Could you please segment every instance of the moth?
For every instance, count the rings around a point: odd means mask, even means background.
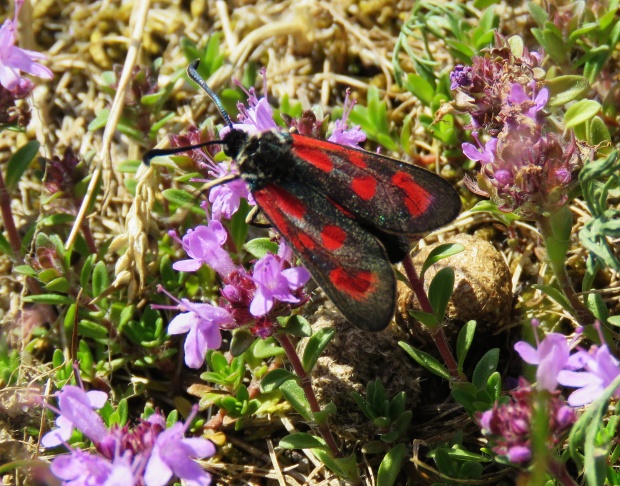
[[[387,327],[393,316],[396,300],[396,277],[392,265],[405,258],[413,240],[428,232],[451,222],[460,212],[461,200],[451,184],[432,172],[383,155],[298,134],[272,130],[252,135],[234,127],[219,99],[197,72],[198,60],[188,66],[188,74],[212,99],[230,130],[221,140],[208,142],[194,146],[152,151],[145,155],[145,161],[160,155],[168,155],[211,144],[222,144],[225,154],[237,162],[239,174],[232,174],[213,182],[212,186],[240,178],[246,182],[257,205],[271,225],[282,236],[317,283],[352,325],[367,331],[381,331]]]

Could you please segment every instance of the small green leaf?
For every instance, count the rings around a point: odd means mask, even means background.
[[[551,285],[533,284],[532,287],[537,290],[540,290],[544,294],[560,305],[567,311],[572,314],[575,312],[567,297],[559,290]]]
[[[597,101],[591,100],[581,100],[570,106],[567,110],[564,116],[564,128],[567,129],[572,128],[582,123],[584,123],[592,119],[601,109],[601,105]]]
[[[298,337],[308,337],[312,336],[312,328],[309,322],[303,316],[299,315],[294,315],[287,317],[279,317],[278,320],[279,324],[284,328],[286,333]]]
[[[40,303],[54,305],[69,305],[75,302],[75,298],[64,295],[52,294],[40,294],[36,295],[25,296],[23,299],[24,302],[35,303]]]
[[[58,277],[45,285],[45,288],[47,291],[54,292],[68,293],[69,289],[70,289],[70,285],[68,281],[65,277]]]
[[[401,470],[407,451],[406,444],[400,443],[390,449],[383,459],[379,467],[377,478],[376,486],[392,486],[396,481]]]
[[[406,88],[426,106],[430,106],[431,103],[435,94],[435,87],[420,75],[411,73],[408,76],[404,84]]]
[[[280,390],[291,406],[308,422],[313,422],[314,420],[313,414],[304,392],[300,385],[294,380],[287,380],[280,386]]]
[[[271,238],[256,238],[251,240],[245,244],[244,248],[255,258],[259,259],[270,253],[275,255],[278,251],[278,244],[270,239]]]
[[[13,266],[13,271],[16,273],[31,277],[36,277],[37,273],[33,268],[28,265],[18,265],[14,267]]]
[[[333,328],[320,328],[313,336],[309,338],[303,355],[302,362],[303,367],[306,372],[310,372],[313,368],[321,354],[334,336],[337,331]]]
[[[253,353],[257,358],[264,359],[273,357],[278,356],[284,354],[284,349],[280,347],[275,339],[272,336],[271,338],[258,340],[254,348]]]
[[[409,310],[409,314],[421,323],[430,330],[435,328],[438,326],[439,322],[434,314],[428,313],[423,311],[413,310]]]
[[[239,356],[245,352],[254,342],[257,338],[251,334],[248,330],[244,329],[239,329],[234,332],[231,340],[230,349],[231,355],[234,357]]]
[[[22,176],[30,164],[37,155],[40,146],[37,140],[31,140],[23,146],[18,149],[10,158],[7,164],[5,185],[7,191],[12,191],[17,185]]]
[[[89,123],[88,128],[89,131],[95,131],[105,127],[108,121],[109,117],[109,109],[106,108],[96,112],[96,118]]]
[[[423,279],[425,273],[431,265],[441,260],[464,251],[465,248],[460,244],[455,243],[448,243],[439,245],[430,252],[425,261],[422,267],[420,274],[420,278]]]
[[[463,365],[468,351],[473,341],[475,333],[476,327],[476,320],[470,320],[462,327],[458,334],[456,350],[458,363],[458,368],[459,372],[463,373]]]
[[[429,285],[428,297],[434,312],[434,314],[438,322],[443,321],[448,304],[453,291],[455,279],[454,270],[448,266],[438,271]]]
[[[404,342],[397,343],[419,364],[428,370],[446,380],[450,379],[450,375],[448,369],[441,364],[435,358],[428,354],[414,348]]]
[[[175,189],[167,189],[162,192],[163,196],[169,201],[181,207],[195,204],[196,200],[195,196],[191,195],[187,191]]]
[[[545,9],[536,3],[534,2],[527,2],[527,8],[529,9],[530,13],[538,25],[541,29],[545,24],[548,21],[549,17]]]
[[[315,436],[305,433],[295,433],[287,436],[280,440],[279,446],[285,449],[310,449],[315,448],[328,450],[327,446],[325,445],[323,441]]]
[[[99,261],[94,267],[92,283],[93,291],[93,296],[97,297],[103,294],[105,290],[109,287],[109,278],[106,267],[105,263],[103,261]]]
[[[549,99],[547,107],[557,107],[562,106],[571,101],[581,98],[590,88],[590,86],[586,78],[582,76],[572,75],[565,75],[556,77],[547,81],[546,86],[549,90]]]
[[[479,390],[485,389],[488,381],[491,376],[497,369],[499,358],[499,348],[494,348],[485,353],[475,368],[472,378],[472,382],[476,387]]]
[[[262,393],[269,393],[276,390],[280,388],[283,383],[289,380],[297,380],[297,376],[287,370],[283,369],[276,369],[271,371],[261,380],[260,389]]]

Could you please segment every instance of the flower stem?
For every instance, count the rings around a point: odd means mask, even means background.
[[[433,314],[433,309],[425,290],[423,281],[419,277],[416,270],[410,255],[407,255],[402,263],[406,274],[409,280],[410,285],[418,300],[423,311],[429,313]],[[437,347],[446,365],[451,376],[458,380],[466,381],[465,377],[459,375],[457,363],[453,356],[452,351],[448,343],[442,325],[433,330],[428,330]]]
[[[12,249],[15,257],[19,256],[21,245],[21,239],[17,231],[12,213],[10,196],[7,190],[1,171],[0,172],[0,213],[2,214],[2,218],[8,237]]]
[[[316,413],[320,412],[320,406],[317,399],[311,384],[311,379],[304,369],[295,348],[288,335],[281,333],[274,336],[285,351],[295,373],[300,378],[300,385],[303,390],[312,412]],[[342,455],[337,446],[327,423],[322,423],[317,425],[320,433],[323,438],[335,457],[341,457]]]
[[[566,257],[570,244],[570,233],[572,225],[572,216],[568,207],[564,207],[555,213],[547,216],[541,216],[539,219],[539,225],[545,244],[550,265],[554,274],[558,281],[560,288],[572,306],[575,316],[581,325],[592,325],[597,320],[592,313],[584,304],[576,294],[571,282],[565,266]]]

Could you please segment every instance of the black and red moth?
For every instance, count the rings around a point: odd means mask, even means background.
[[[238,163],[239,174],[221,179],[214,184],[240,178],[246,181],[258,206],[275,229],[279,232],[330,299],[353,325],[366,331],[380,331],[386,328],[393,316],[396,299],[396,277],[391,264],[402,260],[408,252],[411,239],[418,239],[419,235],[447,224],[459,214],[461,203],[458,194],[448,182],[431,172],[382,155],[305,136],[271,130],[255,135],[233,128],[231,120],[217,97],[197,73],[198,60],[188,66],[188,74],[213,100],[231,130],[218,143],[224,146],[224,152]],[[180,147],[172,150],[152,150],[145,158],[185,151],[194,147]]]

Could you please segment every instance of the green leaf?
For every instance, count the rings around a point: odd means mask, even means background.
[[[549,17],[545,9],[536,3],[534,2],[528,2],[527,7],[529,10],[531,15],[538,25],[541,29],[545,24],[548,21]]]
[[[392,486],[396,482],[407,452],[406,444],[400,443],[390,449],[383,459],[379,467],[377,478],[376,486]]]
[[[607,320],[608,324],[618,327],[620,327],[620,316],[610,316]]]
[[[591,100],[581,100],[570,106],[567,110],[564,116],[564,128],[567,129],[572,128],[582,123],[584,123],[592,119],[601,109],[601,105],[597,101]]]
[[[339,476],[351,484],[361,484],[358,471],[355,453],[345,457],[334,458],[330,450],[324,448],[320,449],[313,448],[312,451],[322,463]]]
[[[558,289],[550,285],[534,284],[531,286],[535,289],[540,290],[544,294],[560,305],[568,312],[572,314],[575,312],[567,297]]]
[[[552,107],[557,107],[562,106],[569,102],[580,98],[590,89],[590,85],[585,77],[574,75],[564,75],[551,79],[546,82],[546,86],[549,90],[549,100],[547,106]]]
[[[231,355],[234,357],[239,356],[245,352],[254,342],[257,338],[251,334],[248,330],[244,329],[239,329],[234,332],[231,340],[230,349]]]
[[[320,328],[313,336],[309,338],[303,355],[302,362],[303,367],[306,372],[310,372],[313,368],[321,354],[334,336],[337,331],[333,328]]]
[[[162,192],[163,196],[169,201],[181,207],[195,204],[196,198],[192,195],[187,192],[187,191],[175,189],[167,189]]]
[[[270,253],[275,255],[278,251],[278,244],[270,239],[271,238],[256,238],[251,240],[245,244],[244,248],[255,258],[259,259]]]
[[[40,294],[36,295],[25,296],[23,299],[24,302],[33,303],[40,303],[54,305],[69,305],[75,302],[75,298],[64,295],[52,294]]]
[[[461,374],[463,371],[463,365],[468,351],[473,341],[475,333],[476,327],[476,320],[470,320],[462,327],[458,334],[456,350],[458,363],[458,369]]]
[[[253,353],[257,358],[264,359],[273,357],[281,355],[285,353],[284,349],[280,347],[275,339],[272,336],[271,338],[258,340],[254,348]]]
[[[37,273],[33,268],[28,265],[18,265],[14,267],[13,266],[13,271],[16,273],[31,277],[36,277]]]
[[[590,136],[588,142],[592,145],[597,146],[606,142],[610,144],[611,140],[611,136],[608,128],[605,122],[599,116],[595,116],[592,120],[590,126]],[[611,150],[610,148],[607,150]],[[599,151],[600,154],[600,148]]]
[[[0,254],[11,256],[13,255],[13,252],[10,244],[6,238],[0,233]]]
[[[260,389],[262,393],[269,393],[276,390],[280,388],[283,383],[289,380],[297,380],[297,376],[287,370],[283,369],[276,369],[271,371],[261,380]]]
[[[22,176],[30,164],[37,155],[40,146],[37,140],[31,140],[23,146],[18,149],[10,158],[7,165],[5,185],[8,192],[12,191],[17,185]]]
[[[441,322],[444,318],[449,301],[453,291],[455,278],[453,269],[449,267],[445,267],[438,271],[431,282],[429,288],[428,297],[434,312],[434,314],[438,322]]]
[[[46,291],[55,292],[68,293],[70,286],[69,281],[64,277],[58,277],[46,284],[45,287]]]
[[[312,328],[309,322],[303,316],[299,315],[292,315],[294,316],[282,317],[278,317],[278,321],[280,325],[285,329],[286,334],[292,335],[298,337],[308,337],[312,336]]]
[[[93,296],[97,297],[103,294],[109,286],[109,278],[106,267],[105,263],[103,261],[99,261],[94,267],[92,283],[93,291]]]
[[[310,406],[300,385],[294,380],[287,380],[280,386],[280,390],[291,406],[308,422],[313,422],[314,418]]]
[[[441,260],[464,251],[465,248],[460,244],[455,243],[448,243],[439,245],[430,252],[425,261],[422,267],[420,274],[420,278],[423,279],[425,273],[431,265]]]
[[[426,106],[430,106],[431,103],[435,94],[435,90],[434,86],[421,76],[410,72],[404,84],[406,88]]]
[[[434,314],[428,313],[423,311],[413,310],[409,310],[409,314],[421,323],[430,330],[434,329],[438,326],[439,322]]]
[[[479,391],[486,388],[489,378],[496,372],[499,359],[499,348],[494,348],[485,353],[475,368],[472,378],[472,382]]]
[[[313,448],[329,450],[323,441],[315,436],[305,433],[293,433],[280,440],[279,446],[285,449],[313,449]]]
[[[106,108],[96,112],[96,118],[91,121],[88,126],[88,131],[95,131],[105,127],[109,118],[109,109]]]
[[[422,351],[416,349],[404,342],[397,343],[419,364],[438,376],[447,380],[451,379],[448,369],[432,356]]]

